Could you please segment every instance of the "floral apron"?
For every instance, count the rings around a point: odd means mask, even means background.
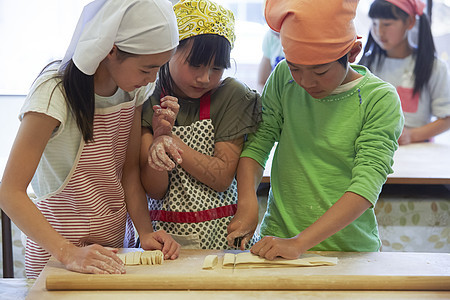
[[[96,109],[94,119],[94,142],[85,143],[82,139],[74,165],[66,180],[56,192],[36,200],[36,204],[53,228],[75,245],[83,246],[95,243],[105,246],[114,247],[125,247],[132,246],[134,242],[134,230],[130,219],[127,215],[124,192],[121,183],[122,173],[131,128],[135,111],[135,99],[109,108]],[[29,278],[36,278],[44,267],[51,255],[29,238],[27,238],[25,259],[26,273]]]

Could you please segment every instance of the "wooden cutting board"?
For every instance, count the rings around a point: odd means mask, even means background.
[[[166,261],[161,265],[126,266],[127,274],[121,275],[99,275],[81,274],[68,271],[59,263],[53,260],[47,265],[38,280],[45,281],[46,290],[425,290],[450,290],[450,253],[426,253],[372,252],[368,253],[348,252],[315,252],[320,255],[338,257],[338,264],[334,266],[244,269],[221,269],[221,260],[225,252],[240,252],[238,251],[201,250],[182,250],[178,259],[171,261]],[[219,256],[219,264],[212,270],[203,270],[202,267],[205,256],[215,254]]]

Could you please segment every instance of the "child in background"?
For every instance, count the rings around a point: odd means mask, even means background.
[[[175,3],[174,8],[177,19],[180,38],[180,43],[174,56],[160,71],[155,91],[143,110],[143,129],[141,147],[141,179],[148,196],[150,213],[155,228],[164,230],[172,235],[184,248],[219,249],[227,248],[227,226],[234,226],[238,231],[241,225],[258,220],[257,210],[251,210],[253,214],[250,218],[246,207],[237,204],[237,192],[235,174],[245,135],[256,130],[261,111],[259,95],[240,82],[232,78],[222,79],[223,71],[230,66],[230,52],[235,41],[233,13],[212,1],[186,0]],[[159,106],[162,95],[171,95],[178,98],[179,110],[171,135],[151,135],[159,130],[153,127],[153,106]],[[181,149],[181,157],[177,157],[177,166],[166,157],[166,162],[156,155],[148,155],[149,149],[152,154],[158,146],[170,144]],[[159,154],[163,156],[167,153],[163,151]],[[159,164],[160,159],[164,165]]]
[[[266,33],[263,40],[262,46],[263,56],[260,62],[258,69],[258,86],[261,92],[267,80],[267,79],[272,71],[279,62],[284,59],[284,54],[280,40],[279,33],[274,31],[270,29]]]
[[[27,277],[34,278],[41,272],[51,255],[64,264],[67,269],[83,273],[118,274],[125,272],[123,264],[113,248],[134,246],[134,231],[132,222],[127,222],[127,210],[140,236],[144,249],[161,249],[167,259],[174,259],[178,256],[179,246],[165,231],[154,232],[148,214],[145,194],[139,179],[139,154],[141,107],[151,92],[159,67],[166,63],[173,54],[178,43],[178,36],[175,17],[170,3],[165,0],[102,0],[89,3],[83,11],[64,60],[48,65],[34,83],[21,111],[21,124],[5,170],[0,188],[0,206],[17,226],[27,235],[25,259]],[[27,196],[27,190],[30,180],[37,198],[34,204]],[[147,18],[135,18],[142,14]]]
[[[360,64],[367,66],[376,75],[395,86],[400,97],[405,119],[405,127],[399,140],[399,145],[405,145],[411,143],[428,141],[437,135],[450,129],[450,81],[447,68],[444,62],[437,58],[429,21],[424,12],[425,4],[420,0],[377,0],[372,3],[368,14],[372,20],[372,25]],[[418,16],[418,41],[417,46],[411,44],[407,34],[413,29],[416,22],[416,16]],[[438,118],[431,122],[433,116]]]
[[[278,256],[293,259],[308,250],[345,251],[378,251],[381,246],[374,209],[379,194],[388,174],[392,172],[393,157],[403,124],[400,102],[393,86],[380,80],[364,67],[348,64],[355,60],[362,47],[357,38],[353,22],[358,1],[352,0],[268,0],[265,9],[265,15],[268,25],[280,34],[286,60],[279,63],[269,78],[262,95],[263,111],[262,121],[256,133],[249,135],[240,159],[237,174],[239,203],[257,203],[256,189],[262,176],[264,165],[275,142],[278,142],[273,158],[271,172],[271,186],[268,198],[268,205],[259,232],[264,237],[251,248],[251,252],[267,259],[273,259]],[[231,232],[229,238],[230,243],[234,236]]]

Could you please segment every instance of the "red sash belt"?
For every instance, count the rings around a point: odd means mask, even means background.
[[[158,221],[180,223],[198,223],[218,219],[225,217],[232,216],[236,213],[237,208],[237,204],[229,205],[206,210],[202,211],[190,212],[179,212],[159,210],[150,210],[150,216],[152,221]]]

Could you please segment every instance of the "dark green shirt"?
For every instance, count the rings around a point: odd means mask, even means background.
[[[215,142],[219,142],[236,139],[241,137],[248,133],[256,131],[259,122],[261,118],[261,104],[259,94],[234,78],[226,78],[212,94],[211,97],[210,116],[215,130]],[[178,98],[180,109],[177,118],[176,126],[187,126],[199,120],[199,115],[200,99],[188,99]],[[161,90],[158,82],[151,98],[143,105],[142,126],[151,127],[151,122],[153,114],[152,106],[159,104],[161,96]]]

